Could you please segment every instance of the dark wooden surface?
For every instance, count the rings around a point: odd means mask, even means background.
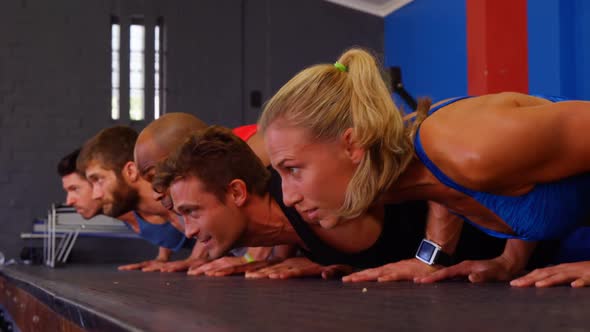
[[[326,281],[315,279],[289,280],[247,280],[242,277],[210,278],[206,277],[190,277],[180,273],[165,274],[161,273],[120,272],[110,265],[71,265],[53,270],[45,267],[13,266],[0,268],[0,274],[9,282],[28,292],[68,319],[90,330],[202,331],[389,331],[397,330],[434,331],[460,330],[473,331],[582,331],[590,329],[590,289],[572,289],[566,286],[547,289],[515,289],[503,284],[474,285],[464,282],[448,282],[431,285],[415,285],[408,282],[344,284],[338,281]]]
[[[69,332],[80,332],[84,330],[81,327],[62,315],[57,313],[44,303],[37,298],[0,275],[0,310],[8,310],[12,319],[10,323],[16,323],[20,331],[33,332],[56,331]],[[15,326],[13,324],[11,330],[8,325],[0,326],[0,331],[13,331]]]

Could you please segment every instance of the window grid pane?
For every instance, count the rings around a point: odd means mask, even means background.
[[[145,63],[144,59],[145,55],[145,26],[137,24],[132,24],[130,27],[130,70],[129,75],[130,81],[130,106],[129,115],[131,120],[139,121],[144,119],[145,113],[145,107],[144,100],[145,96],[144,92],[145,82]]]
[[[111,63],[112,70],[111,75],[111,83],[112,87],[111,102],[111,118],[115,120],[119,119],[120,115],[119,103],[120,73],[119,61],[120,57],[120,25],[116,23],[111,23],[111,46],[112,50]]]
[[[160,31],[161,27],[160,24],[156,24],[154,32],[154,53],[155,51],[154,58],[154,119],[158,119],[160,116]]]

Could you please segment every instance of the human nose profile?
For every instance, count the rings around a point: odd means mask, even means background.
[[[73,206],[74,205],[76,201],[72,194],[68,193],[66,199],[66,205],[71,206]]]
[[[95,184],[93,187],[92,194],[92,199],[98,200],[102,198],[104,194],[103,190],[99,186]]]
[[[283,201],[285,205],[291,207],[302,200],[303,197],[292,188],[291,186],[287,185],[283,182],[282,187],[283,197]]]
[[[185,236],[188,238],[197,238],[200,230],[196,222],[191,222],[185,219]]]

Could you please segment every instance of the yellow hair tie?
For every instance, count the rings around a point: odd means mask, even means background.
[[[251,263],[255,261],[255,259],[248,253],[246,253],[243,257],[246,261],[247,263]]]
[[[347,72],[347,70],[348,70],[346,66],[341,63],[337,61],[337,62],[334,63],[334,67],[335,67],[339,70],[343,72]]]

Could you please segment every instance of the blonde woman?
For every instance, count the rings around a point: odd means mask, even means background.
[[[310,220],[328,228],[358,216],[379,201],[396,202],[421,199],[430,201],[430,211],[427,231],[416,258],[353,274],[343,280],[348,281],[412,279],[423,283],[456,276],[467,276],[474,282],[493,279],[508,280],[522,271],[537,241],[562,237],[586,220],[590,209],[583,204],[590,199],[590,145],[586,144],[590,134],[590,102],[543,98],[516,93],[507,93],[450,99],[432,107],[428,101],[421,101],[416,116],[406,122],[393,103],[374,57],[361,49],[350,49],[334,64],[318,65],[305,69],[283,86],[267,104],[259,122],[272,164],[282,177],[285,204],[293,206]],[[437,258],[454,252],[463,221],[468,221],[490,235],[509,239],[503,255],[488,261],[466,261],[446,269],[437,264]],[[590,280],[573,277],[536,284],[540,286],[571,281],[573,286],[585,286]]]

